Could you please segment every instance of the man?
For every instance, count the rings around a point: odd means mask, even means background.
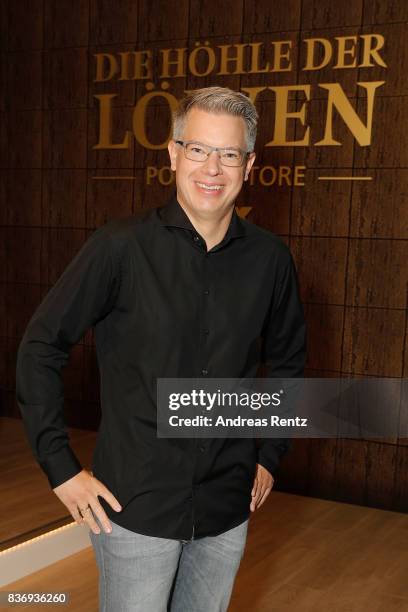
[[[218,439],[159,439],[156,434],[156,378],[254,377],[262,361],[270,377],[302,376],[305,353],[305,325],[294,265],[288,248],[273,234],[239,218],[233,206],[254,162],[257,115],[254,105],[245,95],[219,86],[192,91],[181,102],[173,118],[173,137],[168,146],[172,168],[176,173],[177,190],[167,204],[128,218],[111,221],[93,233],[36,311],[19,346],[17,365],[17,396],[33,451],[48,477],[51,486],[77,522],[87,522],[100,573],[99,592],[101,610],[159,612],[168,608],[173,612],[216,612],[226,610],[244,548],[250,512],[263,505],[272,488],[274,471],[287,447],[286,440]],[[62,417],[63,396],[60,372],[73,346],[91,325],[95,327],[95,340],[100,370],[102,417],[91,472],[84,470],[70,448]]]

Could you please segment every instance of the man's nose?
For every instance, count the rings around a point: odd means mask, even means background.
[[[205,171],[212,175],[221,174],[222,172],[222,165],[217,151],[212,151],[208,156],[206,161],[204,163],[204,171]]]

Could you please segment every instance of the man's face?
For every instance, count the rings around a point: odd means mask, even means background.
[[[172,170],[176,171],[177,197],[181,205],[190,212],[208,218],[218,217],[233,206],[236,198],[241,189],[244,180],[246,180],[255,158],[255,153],[251,153],[240,167],[231,167],[222,165],[217,152],[213,151],[204,162],[193,161],[186,158],[183,147],[171,140],[168,146]],[[200,109],[192,108],[187,115],[184,132],[182,137],[182,141],[196,141],[203,144],[218,147],[236,147],[247,151],[245,122],[243,118],[226,114],[219,114],[209,113]],[[207,187],[216,185],[221,188],[211,190]]]

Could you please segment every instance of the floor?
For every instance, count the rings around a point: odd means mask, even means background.
[[[245,554],[238,574],[228,612],[408,612],[408,515],[273,491],[264,506],[251,516]],[[97,572],[92,547],[17,582],[1,590],[69,592],[71,603],[58,609],[80,612],[97,612]],[[17,609],[48,610],[54,606],[21,606]]]

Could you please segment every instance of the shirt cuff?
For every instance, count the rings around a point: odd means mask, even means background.
[[[65,446],[57,452],[48,455],[40,461],[40,465],[45,473],[52,488],[54,488],[81,472],[83,468],[72,450],[69,446]]]
[[[258,463],[267,469],[271,473],[274,479],[282,457],[292,446],[292,440],[283,440],[279,439],[273,440],[264,438],[260,441],[261,445],[258,449]]]

